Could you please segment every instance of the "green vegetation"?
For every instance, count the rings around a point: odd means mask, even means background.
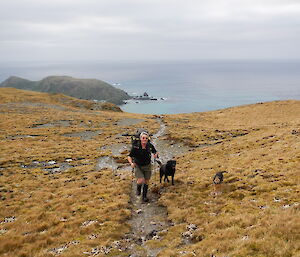
[[[82,99],[91,100],[104,100],[116,104],[121,104],[125,100],[130,98],[128,94],[122,90],[118,89],[107,83],[103,81],[94,79],[78,79],[66,76],[50,76],[43,79],[39,81],[32,81],[17,77],[12,76],[0,84],[0,87],[11,87],[19,89],[28,90],[51,93],[59,93],[78,98]]]

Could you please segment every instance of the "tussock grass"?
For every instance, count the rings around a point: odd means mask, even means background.
[[[91,111],[87,101],[78,100],[60,95],[53,95],[5,88],[0,90],[0,128],[1,132],[0,157],[0,197],[1,201],[0,220],[1,237],[0,244],[0,256],[51,256],[61,249],[61,256],[82,256],[84,251],[89,251],[93,248],[108,245],[124,236],[130,229],[127,221],[131,215],[129,199],[131,187],[131,176],[120,177],[110,169],[97,170],[96,165],[98,157],[113,155],[110,151],[101,149],[106,146],[118,143],[129,144],[131,139],[120,136],[123,132],[132,132],[136,129],[129,125],[118,126],[118,121],[133,118],[141,119],[140,127],[148,127],[155,132],[159,125],[153,123],[152,116],[142,116],[110,111]],[[84,133],[88,131],[101,131],[85,141],[79,136],[69,137],[65,134]],[[65,169],[60,169],[64,165],[68,165]]]
[[[108,146],[116,144],[129,144],[131,139],[120,136],[124,132],[132,133],[139,127],[144,127],[154,134],[160,127],[154,116],[95,110],[76,99],[54,95],[10,89],[0,89],[0,202],[0,256],[51,256],[59,252],[61,256],[83,256],[83,252],[90,252],[92,248],[108,247],[131,231],[127,221],[131,216],[130,196],[131,186],[131,174],[123,176],[108,168],[98,170],[96,166],[99,157],[111,156],[120,166],[126,162],[127,150],[115,156]],[[158,256],[294,256],[300,255],[299,243],[299,219],[300,101],[280,101],[225,109],[211,112],[174,115],[165,115],[164,120],[168,127],[166,138],[174,142],[182,142],[191,147],[191,151],[177,158],[177,168],[174,187],[166,183],[157,186],[160,194],[159,203],[168,207],[168,219],[174,223],[167,231],[161,232],[161,240],[150,240],[148,244],[162,249]],[[221,188],[216,192],[211,180],[216,171],[228,170]],[[135,126],[121,122],[128,119],[141,119]],[[87,131],[98,132],[86,140],[82,137]],[[118,250],[114,249],[107,256],[116,256]],[[119,255],[126,254],[118,251]],[[79,136],[65,136],[71,134]]]
[[[299,243],[299,228],[300,220],[299,211],[300,129],[300,101],[283,101],[230,108],[213,112],[166,116],[165,121],[169,127],[168,136],[171,140],[184,142],[193,147],[193,151],[179,158],[177,178],[182,182],[175,186],[167,188],[167,192],[162,195],[161,202],[168,207],[169,216],[175,223],[175,227],[191,224],[197,224],[197,229],[192,236],[201,240],[197,242],[184,243],[170,240],[168,249],[177,249],[170,255],[179,256],[180,251],[192,251],[198,256],[296,256],[300,254]],[[224,170],[228,171],[219,194],[215,194],[212,179],[215,173]],[[180,238],[182,232],[168,232],[175,238]],[[166,256],[171,253],[165,252],[160,256]]]

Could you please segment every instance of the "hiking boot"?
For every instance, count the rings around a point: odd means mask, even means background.
[[[149,202],[149,198],[143,196],[142,198],[142,202],[146,202],[144,203]]]
[[[136,195],[139,196],[141,195],[142,184],[137,184]]]
[[[143,189],[142,201],[145,202],[149,202],[149,199],[147,198],[148,186],[147,184],[144,184]]]

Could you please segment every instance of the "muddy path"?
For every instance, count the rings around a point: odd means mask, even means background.
[[[127,233],[123,239],[115,243],[122,254],[119,256],[124,256],[125,252],[126,256],[135,257],[155,257],[163,248],[159,247],[157,243],[161,240],[168,228],[173,225],[168,219],[166,207],[159,205],[158,201],[159,199],[159,165],[153,161],[152,175],[149,186],[148,196],[150,200],[147,204],[141,201],[141,196],[136,196],[136,181],[132,173],[130,165],[126,163],[127,164],[121,166],[115,162],[113,156],[118,156],[125,150],[130,150],[131,145],[115,144],[103,148],[102,150],[111,150],[112,156],[106,156],[99,158],[96,169],[108,168],[112,169],[115,174],[121,177],[126,177],[130,176],[132,181],[132,185],[130,197],[131,210],[132,214],[131,218],[128,222],[131,227],[130,233]],[[181,144],[175,143],[164,139],[167,132],[167,127],[159,117],[156,121],[160,123],[160,127],[156,134],[151,136],[151,141],[154,145],[159,153],[159,158],[162,163],[166,163],[168,160],[173,159],[191,150],[191,149]],[[128,119],[122,122],[127,124],[136,123],[137,121]],[[175,184],[176,182],[176,175],[175,177]]]
[[[136,183],[134,178],[132,182],[131,198],[132,210],[132,217],[129,223],[131,226],[131,233],[127,234],[126,238],[128,245],[127,251],[131,257],[139,257],[143,256],[152,257],[159,255],[157,254],[163,249],[154,245],[156,240],[160,241],[165,233],[172,224],[168,219],[166,207],[159,205],[158,200],[159,196],[156,189],[159,182],[159,167],[157,163],[153,163],[153,172],[149,187],[149,192],[148,194],[150,201],[149,203],[143,203],[140,196],[136,196]],[[167,127],[160,119],[156,120],[160,123],[160,129],[156,134],[152,136],[152,141],[160,155],[160,160],[164,163],[168,160],[185,153],[190,150],[190,149],[182,145],[172,143],[162,139],[162,137],[167,133]]]

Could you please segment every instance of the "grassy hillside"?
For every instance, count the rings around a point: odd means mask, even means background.
[[[48,107],[45,105],[49,105],[48,108],[61,109],[61,110],[72,109],[76,108],[90,110],[103,110],[121,112],[123,111],[120,108],[114,104],[107,102],[100,103],[92,101],[78,99],[61,94],[50,94],[42,93],[20,90],[12,88],[0,88],[1,98],[0,103],[4,104],[21,104],[29,106],[44,107]]]
[[[12,76],[0,84],[0,87],[11,87],[19,89],[30,90],[42,92],[53,93],[59,93],[78,98],[82,99],[91,100],[104,100],[116,104],[121,104],[125,100],[130,98],[128,94],[122,90],[118,89],[107,83],[103,81],[94,79],[80,79],[74,78],[67,76],[50,76],[43,79],[39,81],[32,81],[21,78],[14,76]]]
[[[300,256],[300,217],[299,213],[300,169],[300,101],[282,101],[244,106],[204,113],[167,116],[165,120],[169,128],[169,140],[181,141],[191,146],[193,150],[178,160],[178,177],[181,182],[174,187],[168,187],[167,191],[161,196],[161,203],[167,206],[169,215],[176,225],[172,228],[163,244],[168,246],[168,250],[164,250],[164,256],[177,256],[178,248],[183,251],[194,252],[199,256]],[[211,182],[215,172],[224,170],[229,172],[225,176],[223,187],[216,192]],[[181,240],[189,224],[195,224],[197,228],[190,237],[191,244],[183,245]]]
[[[87,251],[95,246],[116,240],[129,230],[129,226],[125,222],[130,216],[129,204],[130,178],[120,178],[110,169],[97,169],[96,165],[99,158],[112,155],[111,151],[103,149],[103,147],[127,140],[117,135],[134,129],[121,122],[125,119],[131,119],[132,115],[119,112],[103,111],[89,111],[83,108],[78,108],[77,103],[84,104],[88,101],[79,101],[60,95],[54,95],[11,89],[0,89],[0,153],[0,196],[1,205],[0,214],[0,256],[51,256],[65,247],[69,248],[63,256],[82,256],[82,252]],[[140,125],[155,129],[155,125],[151,125],[149,118],[143,116]],[[121,163],[125,161],[125,156],[117,161]]]
[[[128,251],[121,252],[113,246],[131,230],[127,222],[131,217],[132,206],[130,201],[131,173],[121,169],[125,167],[127,151],[116,153],[109,146],[129,144],[129,139],[120,135],[125,132],[132,132],[138,127],[146,127],[154,134],[160,127],[154,116],[97,110],[87,101],[82,101],[64,96],[11,89],[0,89],[0,202],[0,256],[94,256],[107,256],[128,256]],[[167,115],[163,118],[168,130],[165,139],[171,142],[182,142],[191,147],[190,151],[182,156],[177,157],[177,169],[174,186],[165,183],[156,188],[160,195],[159,202],[167,207],[169,220],[174,224],[160,234],[160,240],[148,240],[149,247],[161,247],[160,256],[300,256],[299,238],[300,222],[299,214],[300,110],[300,101],[280,101],[232,108],[210,112],[175,115]],[[216,190],[212,184],[214,172],[227,170],[222,187]],[[118,168],[99,168],[97,164],[101,158],[110,158],[118,164]],[[109,253],[105,254],[107,246],[111,247]],[[149,188],[154,188],[155,178]]]

